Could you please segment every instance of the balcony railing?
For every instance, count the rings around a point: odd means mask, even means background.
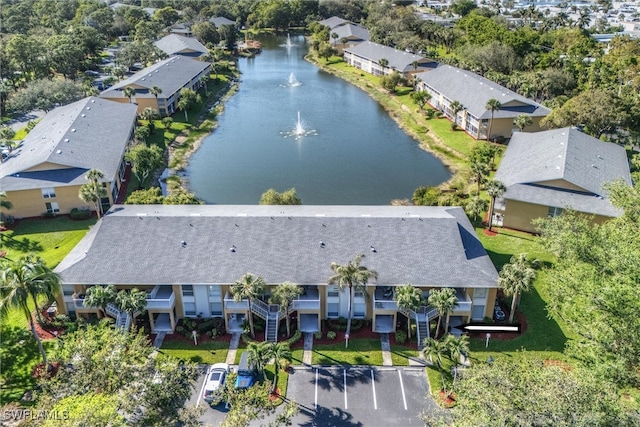
[[[147,298],[147,302],[146,309],[172,309],[175,304],[175,293],[171,292],[168,298],[163,298],[156,295],[154,298]]]
[[[452,311],[453,313],[460,312],[467,312],[471,311],[472,302],[470,301],[461,301],[459,300],[456,305],[453,309]]]
[[[374,300],[374,309],[379,310],[398,310],[398,306],[397,302],[398,301],[385,299],[386,300]]]
[[[224,301],[224,305],[225,309],[247,310],[249,308],[249,304],[248,300],[244,299],[240,301],[236,301],[227,293],[225,296]]]
[[[95,306],[86,305],[84,295],[81,296],[74,294],[72,298],[74,305],[75,309],[90,309],[99,308]]]
[[[292,310],[320,310],[320,299],[297,299],[292,302]]]

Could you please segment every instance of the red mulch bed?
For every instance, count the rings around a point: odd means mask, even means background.
[[[164,341],[182,342],[187,343],[193,344],[193,339],[191,336],[187,337],[180,333],[174,331],[174,333],[166,335]],[[231,334],[223,334],[215,338],[211,338],[205,335],[206,334],[201,334],[198,338],[198,343],[202,343],[214,341],[218,341],[231,342]],[[150,334],[150,340],[153,341],[157,334]]]
[[[36,332],[41,340],[48,340],[56,338],[56,334],[55,336],[53,332],[57,332],[59,336],[63,335],[64,331],[62,328],[49,327],[45,327],[39,324],[37,320],[37,316],[32,313],[34,323]],[[42,318],[50,321],[51,320],[48,316],[45,308],[41,313]]]
[[[526,317],[520,312],[516,312],[516,323],[519,323],[521,326],[521,333],[513,332],[503,332],[499,333],[491,332],[491,339],[505,340],[509,340],[514,339],[525,333],[527,331],[528,325]],[[468,335],[472,338],[483,339],[486,337],[485,333],[472,333]],[[508,319],[509,314],[505,309],[505,313]]]
[[[498,232],[494,227],[490,232],[488,228],[484,228],[483,233],[484,231],[484,234],[490,237],[493,237],[497,235],[498,233]]]

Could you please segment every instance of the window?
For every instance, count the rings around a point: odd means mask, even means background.
[[[339,317],[339,303],[327,303],[327,317],[330,318],[335,318]]]
[[[479,298],[486,298],[487,293],[487,289],[485,288],[476,288],[474,291],[474,299]]]
[[[65,296],[72,296],[74,293],[74,286],[72,285],[63,285],[62,288],[64,297]]]
[[[183,304],[185,317],[186,316],[195,316],[196,314],[196,307],[194,302],[184,302]]]
[[[222,302],[210,302],[210,310],[211,316],[222,316],[223,314]]]
[[[60,212],[59,206],[57,202],[49,202],[45,204],[47,213],[49,213],[51,214]]]
[[[182,285],[182,295],[185,296],[194,296],[193,287],[193,285]],[[194,310],[195,312],[195,307]]]
[[[472,309],[472,319],[476,320],[485,318],[484,317],[485,307],[484,305],[474,305]]]
[[[554,207],[549,207],[548,212],[548,217],[552,218],[558,216],[562,214],[563,210],[562,208]]]
[[[209,286],[209,295],[210,299],[222,300],[221,299],[222,294],[221,291],[221,286],[219,285],[213,285]]]
[[[328,289],[328,297],[338,297],[339,295],[339,291],[337,286],[330,286]]]
[[[47,199],[48,198],[55,198],[56,196],[55,189],[51,187],[52,188],[43,188],[41,189],[43,198]]]

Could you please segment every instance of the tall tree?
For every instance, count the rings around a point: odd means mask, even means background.
[[[396,287],[395,298],[399,307],[407,310],[416,311],[425,303],[422,292],[411,284],[407,284]],[[411,318],[407,318],[408,337],[411,338]]]
[[[280,305],[280,311],[285,314],[287,334],[287,336],[291,336],[289,310],[294,300],[302,294],[303,290],[298,284],[288,282],[284,282],[275,287],[275,288],[272,292],[270,299],[270,303]]]
[[[520,114],[514,119],[513,124],[518,128],[520,132],[523,132],[524,128],[532,124],[532,120],[530,116],[525,114]]]
[[[143,311],[145,308],[147,303],[146,296],[147,298],[147,293],[136,288],[128,290],[120,290],[116,296],[116,304],[120,310],[125,311],[132,319],[131,327],[133,327],[136,313]]]
[[[125,159],[131,163],[132,163],[132,171],[138,180],[138,188],[140,188],[146,180],[149,175],[156,169],[162,166],[163,158],[163,154],[161,148],[155,145],[148,147],[143,144],[138,144],[128,150],[125,154]]]
[[[496,111],[500,110],[501,106],[502,106],[499,100],[492,98],[487,103],[485,108],[491,112],[490,122],[489,123],[489,127],[486,140],[490,140],[491,139],[491,135],[494,116],[495,111]]]
[[[370,279],[376,279],[378,275],[377,272],[368,269],[360,264],[365,254],[358,254],[347,265],[341,265],[335,262],[331,263],[330,267],[334,274],[328,280],[328,284],[337,284],[341,292],[345,289],[349,289],[349,313],[347,321],[346,336],[345,346],[348,346],[348,339],[351,328],[351,322],[353,315],[353,306],[356,290],[361,291],[363,295],[367,295],[366,290],[366,286]]]
[[[280,342],[276,343],[270,342],[266,344],[267,348],[267,355],[269,359],[273,360],[274,364],[274,378],[271,392],[275,393],[277,385],[279,372],[284,362],[292,362],[292,354],[288,342]]]
[[[493,179],[488,182],[486,186],[486,190],[491,199],[489,214],[489,231],[492,230],[494,209],[495,207],[495,199],[503,195],[506,190],[505,185],[501,181]]]
[[[271,358],[269,347],[270,343],[266,341],[260,342],[250,341],[252,342],[247,343],[247,347],[245,351],[248,353],[248,363],[253,366],[254,366],[258,373],[263,375],[264,381],[268,380],[267,379],[265,369]]]
[[[455,100],[450,104],[449,108],[451,109],[453,116],[454,122],[457,126],[458,122],[458,113],[464,109],[464,107],[459,101]]]
[[[522,292],[528,291],[532,286],[536,276],[536,272],[530,265],[526,258],[526,254],[521,254],[512,256],[510,262],[504,265],[499,274],[498,284],[502,288],[504,293],[508,296],[512,296],[511,310],[510,311],[509,322],[513,321],[519,298]]]
[[[60,281],[58,276],[44,264],[43,260],[33,255],[26,255],[15,261],[4,258],[0,259],[0,265],[2,269],[0,273],[0,316],[6,316],[11,308],[18,308],[25,316],[35,339],[42,357],[44,366],[50,368],[47,360],[47,356],[39,336],[35,329],[35,325],[29,304],[29,298],[33,303],[39,318],[39,308],[38,299],[43,296],[51,301],[60,290]]]
[[[162,89],[159,87],[154,85],[150,90],[149,88],[149,93],[151,93],[156,99],[157,101],[158,96],[162,93]]]
[[[180,92],[180,97],[177,105],[179,109],[185,113],[185,120],[188,121],[188,112],[187,112],[196,101],[197,97],[196,93],[192,90],[187,88],[183,88]]]
[[[255,299],[264,294],[266,283],[261,276],[255,276],[250,273],[246,273],[238,280],[237,280],[232,284],[230,289],[233,296],[234,300],[238,302],[244,299],[248,300],[248,319],[250,328],[251,336],[255,337],[252,309],[252,300]]]
[[[430,93],[425,91],[415,91],[411,93],[411,97],[414,102],[419,106],[420,110],[422,110],[426,104],[431,98],[432,97]]]
[[[14,207],[11,201],[7,199],[7,196],[5,192],[0,192],[0,208],[7,209],[5,210],[10,210]]]
[[[79,197],[87,203],[93,203],[96,209],[96,213],[99,220],[101,218],[102,210],[102,199],[108,196],[108,193],[101,180],[104,179],[104,174],[98,169],[93,168],[87,173],[86,177],[89,182],[81,186],[79,192]]]
[[[455,289],[451,288],[444,288],[440,289],[434,289],[429,294],[428,301],[429,305],[433,306],[438,312],[439,315],[436,330],[436,337],[438,334],[443,317],[448,316],[448,313],[455,307],[457,300]],[[446,332],[448,328],[448,317],[444,327]]]
[[[115,285],[111,284],[110,285],[102,286],[99,285],[93,286],[87,289],[84,301],[85,306],[90,307],[99,307],[104,314],[106,314],[106,306],[110,303],[116,303],[117,291]]]
[[[132,98],[136,95],[136,90],[132,87],[128,86],[123,89],[123,95],[128,98],[130,103],[132,102]]]

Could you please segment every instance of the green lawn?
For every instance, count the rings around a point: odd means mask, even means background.
[[[201,364],[225,363],[228,352],[229,343],[225,341],[214,341],[202,342],[195,346],[191,344],[175,341],[165,341],[159,351],[163,354],[183,360]]]
[[[416,348],[410,348],[405,346],[397,345],[391,345],[391,354],[393,366],[408,366],[409,362],[409,357],[418,357],[418,352]]]
[[[382,366],[382,360],[381,344],[379,339],[353,339],[349,341],[349,347],[345,349],[345,343],[341,341],[334,344],[322,344],[314,345],[312,360],[312,364],[317,365],[365,365]],[[294,350],[294,363],[301,363],[302,359],[303,350]]]
[[[15,229],[6,231],[0,234],[2,241],[2,249],[7,252],[7,258],[13,259],[29,253],[34,253],[42,258],[49,267],[53,268],[69,253],[95,223],[95,218],[84,220],[70,220],[66,215],[54,218],[40,219],[29,219],[21,220]]]

